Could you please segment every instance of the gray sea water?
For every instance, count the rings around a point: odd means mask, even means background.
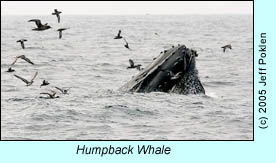
[[[253,26],[252,15],[214,15],[202,16],[198,15],[168,16],[156,16],[152,15],[134,16],[61,16],[61,24],[57,23],[56,17],[50,16],[1,16],[1,139],[17,140],[30,139],[57,140],[77,139],[91,139],[166,140],[251,140],[253,136]],[[196,60],[200,79],[206,91],[206,95],[183,95],[158,92],[148,93],[125,93],[117,90],[139,72],[135,69],[126,69],[130,58],[136,62],[145,66],[163,50],[178,44],[183,44],[198,51],[199,55]],[[49,92],[54,86],[70,88],[69,95],[59,94],[60,98],[56,99],[49,99],[41,98],[40,92]],[[27,20],[37,18],[53,27],[49,30],[37,32],[30,30],[36,26]],[[13,68],[17,71],[11,73],[5,72],[13,61],[15,56],[24,54],[36,64],[32,66],[20,59]],[[27,88],[22,81],[13,76],[15,74],[30,79],[37,70],[38,74],[33,85]],[[125,48],[123,40],[113,40],[119,29],[127,40],[132,51]],[[66,27],[71,28],[63,32],[63,39],[58,39],[57,28]],[[23,38],[29,40],[25,43],[26,49],[22,49],[16,41]],[[227,44],[232,44],[233,49],[223,53],[220,47]],[[43,79],[49,80],[50,85],[40,88]]]

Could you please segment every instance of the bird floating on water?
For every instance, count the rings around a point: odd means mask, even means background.
[[[57,30],[59,33],[59,39],[63,38],[62,37],[62,31],[69,29],[67,28],[60,28]]]
[[[121,35],[121,30],[119,30],[117,36],[116,35],[114,39],[119,39],[123,38]]]
[[[231,44],[227,44],[229,45],[226,45],[220,48],[223,48],[223,52],[225,52],[228,47],[228,49],[232,49],[232,48]]]
[[[10,67],[9,68],[6,72],[14,72],[15,70]]]
[[[142,64],[141,66],[141,64],[135,65],[133,60],[131,59],[129,59],[130,66],[126,68],[129,69],[135,68],[140,71],[141,69]]]
[[[21,44],[22,49],[25,49],[24,42],[28,40],[25,39],[22,39],[15,41],[18,42]]]
[[[34,80],[38,74],[38,72],[36,72],[31,80],[29,81],[17,75],[13,75],[16,77],[20,79],[21,80],[26,83],[26,86],[31,86],[33,84]]]
[[[54,13],[52,13],[52,15],[56,15],[57,17],[58,23],[60,23],[60,14],[63,12],[56,10],[58,9],[54,9]]]
[[[35,23],[37,27],[37,28],[32,29],[32,30],[39,31],[47,30],[48,29],[52,27],[47,24],[49,23],[43,24],[42,25],[41,20],[37,19],[32,19],[27,22],[35,22]]]
[[[21,60],[22,59],[31,64],[34,65],[34,63],[24,55],[19,55],[21,56],[16,56],[14,62],[10,65],[14,65],[20,57]]]

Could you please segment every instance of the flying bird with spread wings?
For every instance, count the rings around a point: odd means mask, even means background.
[[[63,38],[62,37],[62,31],[69,29],[67,28],[60,28],[57,30],[59,33],[59,39]]]
[[[141,66],[141,64],[135,65],[133,60],[131,59],[129,59],[129,62],[130,66],[126,68],[129,69],[135,68],[140,71],[141,69],[142,64]]]
[[[227,44],[229,45],[226,45],[220,48],[223,48],[223,52],[225,52],[228,47],[228,49],[232,49],[232,48],[231,44]]]
[[[63,94],[68,94],[70,88],[66,89],[58,88],[60,87],[54,87],[61,92]]]
[[[60,23],[60,14],[63,12],[56,10],[58,9],[54,9],[54,13],[52,13],[52,15],[56,15],[57,17],[58,23]]]
[[[16,56],[15,59],[11,65],[14,65],[17,61],[18,59],[22,59],[31,64],[34,65],[34,63],[28,58],[24,55],[19,55],[21,56]]]
[[[21,39],[16,41],[16,42],[20,43],[22,48],[22,49],[26,49],[25,48],[24,42],[28,40],[24,39]]]
[[[47,24],[49,23],[43,24],[42,25],[41,20],[37,19],[32,19],[27,22],[35,22],[35,23],[37,27],[37,28],[32,29],[32,30],[37,31],[41,31],[46,30],[52,27]]]
[[[25,84],[26,82],[26,86],[31,86],[33,84],[34,80],[38,74],[38,72],[36,72],[31,80],[29,81],[17,75],[13,75],[23,81]]]

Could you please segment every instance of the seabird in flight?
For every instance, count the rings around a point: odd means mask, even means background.
[[[34,64],[31,60],[26,57],[24,56],[26,55],[22,55],[15,57],[15,59],[13,63],[10,65],[14,65],[20,57],[21,60],[22,59],[31,64],[34,65]]]
[[[36,72],[32,79],[29,81],[17,75],[13,75],[18,78],[27,84],[25,85],[28,86],[29,86],[33,84],[34,80],[38,74],[38,72]]]
[[[119,39],[123,38],[121,35],[121,31],[120,29],[117,35],[117,37],[116,35],[114,39]]]
[[[130,66],[126,68],[129,69],[135,68],[140,71],[142,69],[139,67],[143,66],[141,64],[135,65],[133,60],[131,59],[129,59]]]
[[[231,44],[227,44],[229,45],[226,45],[220,48],[223,48],[223,52],[225,52],[227,48],[232,49],[232,48]]]
[[[21,40],[17,40],[16,42],[20,42],[22,49],[25,49],[24,42],[28,40],[24,39],[19,39]]]
[[[62,37],[62,31],[69,29],[67,28],[60,28],[57,30],[59,33],[59,39],[63,38]]]
[[[50,84],[48,81],[44,80],[43,79],[42,85],[41,83],[40,87],[45,86]]]
[[[166,72],[167,72],[170,77],[171,80],[175,80],[179,79],[182,75],[182,72],[179,72],[175,74],[171,71],[167,70],[160,70]]]
[[[128,43],[125,38],[123,38],[126,43],[124,46],[126,46],[124,47],[130,50],[131,50],[129,47]]]
[[[70,88],[66,89],[58,88],[60,87],[54,87],[61,92],[63,94],[68,94]]]
[[[32,29],[32,30],[39,31],[48,30],[46,29],[52,28],[47,24],[49,23],[47,23],[43,25],[41,22],[41,20],[37,19],[32,19],[27,22],[35,22],[35,23],[37,27],[37,28]]]
[[[58,23],[60,23],[60,14],[63,12],[61,12],[56,9],[54,9],[54,13],[52,13],[52,15],[56,15],[58,20]]]

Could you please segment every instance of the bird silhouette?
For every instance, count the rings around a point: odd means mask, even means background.
[[[17,61],[18,59],[22,59],[31,64],[34,65],[34,63],[24,55],[19,55],[21,56],[16,56],[15,59],[11,65],[14,65]]]
[[[31,86],[33,84],[34,80],[38,74],[38,72],[36,72],[32,79],[29,81],[17,75],[13,75],[23,81],[25,84],[26,82],[26,86]]]
[[[25,49],[24,42],[28,40],[25,39],[22,39],[15,41],[18,42],[21,44],[22,49]]]
[[[59,33],[59,39],[63,38],[62,37],[62,31],[69,29],[67,28],[60,28],[57,30]]]
[[[114,39],[119,39],[123,38],[121,35],[121,30],[119,30],[117,36],[116,35]]]
[[[229,45],[226,45],[220,48],[223,48],[223,52],[225,52],[228,47],[228,49],[232,49],[232,48],[231,44],[227,44]]]
[[[56,15],[57,17],[58,23],[60,23],[60,14],[63,12],[61,12],[56,9],[54,9],[54,13],[52,13],[52,15]]]
[[[51,93],[43,92],[39,94],[44,94],[49,96],[49,98],[54,99],[55,98],[59,98],[59,96],[56,96],[56,92],[52,90],[51,89]]]
[[[140,71],[141,69],[142,64],[141,66],[141,64],[135,65],[133,60],[131,59],[129,59],[129,62],[130,66],[126,68],[129,69],[135,68]]]
[[[41,20],[37,19],[32,19],[27,22],[35,22],[35,23],[37,27],[37,28],[32,29],[32,30],[37,31],[41,31],[46,30],[52,27],[47,24],[49,23],[43,24],[42,25]]]

